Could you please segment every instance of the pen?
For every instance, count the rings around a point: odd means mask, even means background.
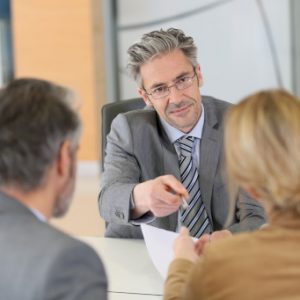
[[[188,208],[188,204],[184,197],[181,197],[182,203],[182,205],[181,205],[183,209],[187,209]]]

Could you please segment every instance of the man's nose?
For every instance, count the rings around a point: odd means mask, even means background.
[[[182,100],[182,91],[177,89],[175,85],[174,85],[170,87],[169,88],[169,102],[176,103],[181,102]]]

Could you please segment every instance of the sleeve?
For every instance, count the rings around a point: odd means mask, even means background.
[[[265,215],[264,210],[260,203],[251,198],[246,192],[240,191],[237,199],[235,211],[235,216],[234,216],[237,221],[232,224],[227,229],[234,233],[255,230],[259,228],[266,223],[266,219]]]
[[[49,270],[47,279],[44,290],[44,295],[43,299],[48,300],[60,299],[71,300],[92,300],[96,299],[107,300],[107,279],[103,264],[96,253],[88,246],[80,242],[76,241],[63,248],[62,250],[58,251],[51,263],[51,267]]]
[[[104,172],[102,175],[102,180],[101,191],[98,199],[100,214],[108,223],[123,224],[128,224],[130,220],[130,199],[133,188],[140,181],[140,169],[137,161],[134,155],[133,148],[134,148],[132,134],[130,127],[126,118],[123,114],[119,114],[112,123],[111,131],[107,137],[106,156],[104,166]]]
[[[188,279],[188,275],[194,266],[194,265],[195,264],[188,260],[184,259],[176,259],[171,262],[171,263],[168,270],[168,274],[164,287],[164,300],[175,300],[186,299],[182,297],[187,284]]]

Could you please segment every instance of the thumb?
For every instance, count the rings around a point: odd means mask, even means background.
[[[184,227],[181,227],[180,231],[180,235],[183,236],[189,236],[189,232],[188,228],[183,226]]]

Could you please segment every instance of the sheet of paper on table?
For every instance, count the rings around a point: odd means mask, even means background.
[[[178,233],[173,232],[161,229],[145,224],[141,224],[141,227],[147,249],[148,253],[156,268],[165,280],[167,276],[168,267],[173,258],[173,245],[174,241],[178,235]]]

